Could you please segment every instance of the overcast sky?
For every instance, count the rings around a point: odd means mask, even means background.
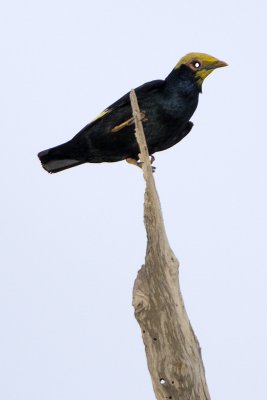
[[[133,282],[144,260],[146,239],[143,223],[143,201],[144,183],[140,170],[123,162],[112,164],[84,165],[53,175],[46,174],[35,155],[40,151],[68,140],[101,111],[130,89],[150,80],[164,78],[184,54],[193,51],[206,52],[229,63],[229,67],[215,71],[205,82],[198,109],[192,119],[195,128],[180,144],[156,156],[156,180],[170,243],[181,264],[180,275],[182,292],[189,317],[201,345],[207,380],[212,398],[218,400],[267,400],[267,294],[267,210],[266,169],[267,165],[266,92],[267,54],[266,49],[266,27],[267,5],[266,0],[244,1],[142,0],[84,1],[2,1],[0,15],[1,71],[0,111],[1,153],[0,354],[0,398],[4,400],[145,399],[155,399],[147,368],[141,334],[131,306]]]

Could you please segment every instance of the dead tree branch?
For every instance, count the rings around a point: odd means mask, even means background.
[[[133,304],[135,311],[135,316],[140,326],[145,347],[149,371],[151,375],[154,390],[157,400],[169,399],[178,400],[210,400],[199,344],[190,324],[184,305],[179,285],[179,263],[170,247],[166,233],[159,199],[156,189],[142,124],[142,116],[139,109],[135,93],[132,89],[130,96],[136,129],[136,138],[140,148],[140,159],[142,163],[144,178],[146,182],[144,209],[144,219],[147,235],[147,247],[145,261],[136,278],[133,291]]]

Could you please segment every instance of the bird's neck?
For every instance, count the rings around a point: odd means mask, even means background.
[[[179,90],[180,94],[187,96],[194,93],[198,93],[202,92],[202,86],[195,78],[194,72],[190,68],[185,65],[182,65],[178,68],[174,68],[171,72],[166,78],[165,80],[167,88],[174,91]]]

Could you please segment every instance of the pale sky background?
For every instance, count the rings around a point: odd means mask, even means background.
[[[40,151],[67,141],[102,110],[130,89],[150,80],[165,78],[183,54],[193,51],[209,53],[229,63],[229,67],[215,71],[205,82],[198,109],[192,119],[195,125],[189,136],[170,150],[156,154],[156,180],[170,243],[180,262],[181,287],[189,317],[202,348],[207,380],[212,400],[267,400],[267,207],[266,172],[267,168],[266,88],[267,62],[266,39],[267,4],[265,0],[243,1],[114,0],[110,1],[21,1],[2,1],[0,10],[1,74],[0,110],[1,150],[0,359],[0,400],[154,399],[140,332],[131,304],[134,279],[144,260],[146,241],[143,219],[143,200],[144,184],[141,171],[125,163],[80,166],[55,175],[49,175],[41,167],[36,155]]]

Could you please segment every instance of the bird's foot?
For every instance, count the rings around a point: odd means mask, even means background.
[[[143,162],[139,160],[137,160],[133,158],[128,157],[127,159],[126,157],[126,161],[131,164],[134,165],[135,165],[140,168],[143,168]],[[153,174],[154,173],[156,169],[156,168],[157,167],[153,166],[152,165],[155,160],[155,158],[152,154],[152,156],[150,156],[150,161]]]
[[[156,170],[156,167],[151,164],[153,164],[155,160],[155,156],[153,155],[151,155],[150,158],[150,162],[153,174]]]

